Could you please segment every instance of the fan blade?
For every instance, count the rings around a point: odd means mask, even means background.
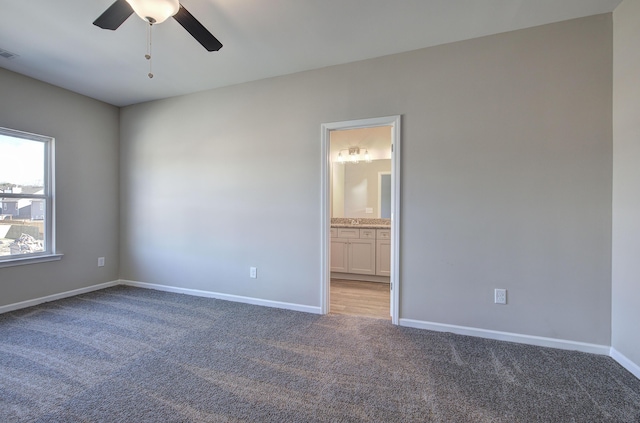
[[[108,9],[93,22],[93,24],[103,29],[115,30],[133,13],[133,9],[126,0],[116,0]]]
[[[196,18],[181,5],[180,6],[179,11],[172,17],[182,26],[208,51],[217,51],[223,46]]]

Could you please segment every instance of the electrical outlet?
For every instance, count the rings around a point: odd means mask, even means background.
[[[103,257],[99,257],[98,260],[98,267],[104,267],[105,265],[105,258]]]
[[[505,289],[495,289],[494,294],[494,300],[495,304],[506,304],[507,302],[507,290]]]
[[[257,268],[255,267],[250,267],[250,278],[257,278]]]

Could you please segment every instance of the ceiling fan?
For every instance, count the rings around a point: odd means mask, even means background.
[[[222,46],[219,40],[215,37],[189,12],[179,2],[179,0],[116,0],[108,9],[93,22],[94,25],[104,29],[115,30],[127,19],[135,12],[139,17],[151,25],[158,24],[163,22],[171,16],[185,29],[208,51],[218,51]]]

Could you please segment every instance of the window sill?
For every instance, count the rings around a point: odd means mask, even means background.
[[[36,256],[21,258],[13,258],[6,260],[0,261],[0,268],[16,266],[32,264],[47,262],[56,261],[60,261],[64,254],[47,254],[49,255]]]

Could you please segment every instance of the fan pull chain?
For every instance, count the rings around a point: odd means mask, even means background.
[[[152,23],[149,23],[147,34],[147,54],[145,54],[145,58],[149,61],[149,71],[148,76],[149,78],[153,78],[152,67],[152,55],[151,57],[152,49]]]

